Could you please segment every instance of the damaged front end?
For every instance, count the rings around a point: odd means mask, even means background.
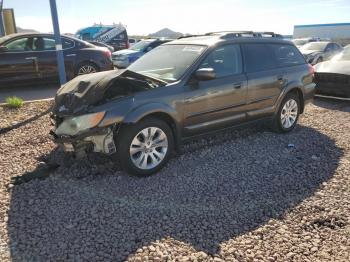
[[[69,151],[74,152],[77,157],[80,158],[84,157],[86,153],[93,152],[108,154],[112,154],[116,152],[116,147],[114,141],[114,134],[118,128],[117,124],[106,127],[99,127],[98,125],[102,120],[106,112],[100,112],[102,113],[89,114],[78,117],[69,117],[64,119],[59,119],[53,115],[54,122],[59,124],[50,132],[53,137],[55,142],[61,145],[65,151]]]
[[[52,117],[54,128],[50,133],[52,135],[55,142],[63,146],[66,151],[74,151],[77,157],[81,157],[90,152],[97,152],[107,154],[112,154],[116,152],[116,147],[114,138],[124,118],[129,111],[133,102],[132,98],[134,93],[148,90],[161,84],[142,75],[125,70],[118,71],[110,71],[87,75],[80,76],[67,83],[59,89],[55,98],[55,104],[52,113]]]

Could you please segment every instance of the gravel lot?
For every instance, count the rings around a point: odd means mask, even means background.
[[[252,125],[188,143],[181,155],[173,158],[164,170],[155,176],[141,179],[124,175],[109,158],[93,155],[84,161],[75,162],[70,155],[65,155],[48,139],[49,119],[47,115],[18,128],[0,135],[0,261],[7,261],[193,261],[350,261],[350,103],[318,101],[308,107],[295,131],[286,135],[272,133],[264,125]],[[0,114],[6,118],[6,124],[2,123],[0,129],[23,120],[23,113],[30,107],[34,114],[44,111],[49,107],[49,103],[38,103],[17,111],[0,108]],[[11,179],[31,171],[49,174],[48,178],[40,180],[36,179],[19,185],[11,184]]]

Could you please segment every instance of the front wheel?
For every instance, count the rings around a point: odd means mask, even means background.
[[[273,121],[273,126],[275,131],[279,132],[284,133],[292,131],[297,123],[299,117],[300,111],[300,102],[298,97],[296,94],[290,93],[284,98],[275,117]]]
[[[168,125],[164,122],[155,118],[148,118],[136,124],[123,126],[116,138],[118,154],[123,170],[130,174],[140,176],[148,176],[153,174],[160,170],[165,165],[174,149],[174,141],[172,131]]]

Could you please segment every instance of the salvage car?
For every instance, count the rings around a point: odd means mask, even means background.
[[[300,49],[302,53],[305,57],[308,63],[314,65],[324,61],[326,61],[330,59],[335,55],[341,52],[344,49],[339,44],[332,42],[313,42],[306,44],[300,48]]]
[[[160,46],[142,57],[125,70],[98,73],[79,77],[71,81],[58,90],[52,115],[55,125],[51,133],[55,141],[68,150],[74,150],[76,155],[82,157],[88,152],[101,152],[105,154],[116,154],[123,169],[128,173],[143,176],[151,175],[161,169],[167,162],[175,149],[179,150],[182,141],[197,136],[251,121],[262,119],[267,119],[276,131],[284,133],[292,131],[306,105],[314,97],[313,67],[307,64],[301,53],[291,42],[275,37],[256,37],[254,32],[244,38],[239,32],[219,32],[202,36],[183,38]]]
[[[137,42],[128,49],[126,49],[115,52],[112,55],[113,64],[118,68],[126,68],[142,56],[148,52],[162,44],[169,42],[170,40],[148,39]]]
[[[25,33],[27,34],[14,34],[0,38],[0,86],[19,85],[30,85],[38,83],[58,82],[58,75],[55,40],[53,34]],[[92,73],[100,71],[104,71],[113,69],[113,65],[111,59],[111,51],[100,48],[81,40],[66,36],[61,36],[66,71],[68,79],[71,79],[78,75]]]
[[[350,48],[347,48],[341,53],[337,55],[329,61],[318,64],[315,67],[316,75],[315,73],[316,91],[319,94],[335,96],[344,97],[350,98]]]

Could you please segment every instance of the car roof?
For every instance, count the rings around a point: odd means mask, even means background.
[[[45,36],[49,36],[54,37],[54,34],[52,33],[38,33],[34,32],[32,33],[18,33],[7,35],[1,38],[0,39],[0,43],[3,42],[7,41],[14,38],[21,37],[34,37]],[[61,37],[67,38],[72,40],[79,41],[83,42],[83,41],[77,38],[65,35],[61,35]]]
[[[229,37],[225,38],[224,39],[223,34],[216,34],[212,35],[192,36],[191,36],[178,39],[171,42],[164,44],[167,45],[179,44],[190,45],[198,45],[211,46],[220,43],[226,43],[224,42],[231,43],[273,43],[286,44],[293,45],[293,43],[289,40],[285,40],[280,38],[274,37],[243,37],[245,36],[239,37]]]

